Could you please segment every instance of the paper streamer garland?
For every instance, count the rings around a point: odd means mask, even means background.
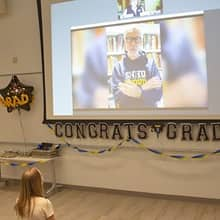
[[[67,142],[65,138],[63,137],[59,138],[64,142],[66,146],[71,147],[75,150],[79,152],[80,153],[86,153],[94,155],[101,154],[109,152],[112,152],[116,150],[117,148],[122,147],[123,144],[130,141],[129,139],[124,140],[120,142],[120,143],[115,146],[113,146],[97,150],[88,150],[84,148],[81,148],[77,146],[74,146]],[[48,124],[47,125],[51,130],[54,135],[54,130],[52,126]]]
[[[130,141],[134,141],[132,142],[138,144],[140,148],[145,149],[150,152],[157,155],[162,156],[168,157],[176,159],[184,160],[193,159],[203,159],[208,157],[212,155],[215,155],[220,153],[220,149],[218,149],[212,152],[206,153],[201,153],[189,156],[178,154],[167,154],[161,151],[150,148],[143,145],[142,143],[135,139],[130,139]]]
[[[32,166],[39,163],[42,164],[48,162],[48,161],[43,160],[35,161],[31,162],[33,161],[27,162],[8,162],[3,160],[2,162],[0,159],[0,164],[2,165],[16,167],[23,167]]]
[[[103,149],[97,150],[89,150],[75,146],[73,146],[69,143],[66,141],[64,137],[59,138],[62,139],[65,143],[67,146],[71,147],[75,150],[76,150],[80,153],[87,153],[95,155],[114,151],[120,147],[125,143],[128,142],[132,142],[138,145],[138,147],[148,151],[154,154],[159,156],[171,158],[181,160],[204,159],[210,157],[208,156],[216,155],[220,154],[220,149],[218,149],[212,152],[206,153],[201,153],[189,156],[184,155],[180,154],[168,154],[158,150],[151,148],[147,147],[142,143],[138,140],[133,138],[124,140],[119,143],[118,145],[111,147]],[[53,128],[51,125],[47,124],[47,125],[51,130],[53,133],[54,134],[55,133]]]

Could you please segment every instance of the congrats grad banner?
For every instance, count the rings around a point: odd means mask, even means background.
[[[205,123],[193,124],[187,123],[183,123],[178,126],[175,122],[169,122],[165,124],[159,123],[155,123],[148,124],[144,123],[134,124],[128,123],[114,124],[110,126],[104,123],[77,124],[65,123],[56,123],[54,127],[48,124],[48,126],[54,134],[64,142],[63,147],[71,147],[75,151],[79,153],[91,155],[96,155],[114,152],[119,149],[124,148],[128,145],[125,143],[132,143],[132,146],[134,146],[152,154],[165,158],[180,160],[195,160],[206,159],[212,156],[218,156],[220,153],[220,149],[215,149],[208,152],[201,152],[197,153],[187,152],[186,150],[182,150],[184,153],[179,153],[165,152],[164,150],[156,149],[154,147],[148,146],[142,142],[143,139],[147,139],[151,133],[155,135],[158,139],[162,134],[165,130],[167,139],[174,139],[178,138],[178,133],[182,141],[219,141],[220,139],[220,122],[214,122],[210,124]],[[94,146],[88,146],[93,149],[87,149],[89,147],[82,146],[76,146],[76,144],[71,144],[69,140],[72,138],[99,138],[109,139],[122,139],[118,143],[111,146],[107,146],[96,149],[94,149]],[[136,132],[136,135],[133,134]]]
[[[141,122],[136,124],[134,123],[114,123],[111,125],[102,122],[98,123],[93,122],[89,123],[79,123],[69,122],[67,123],[57,122],[54,127],[54,131],[56,136],[62,138],[68,138],[83,139],[92,138],[111,139],[115,140],[130,139],[134,139],[147,140],[152,134],[158,138],[163,134],[169,140],[177,139],[183,141],[220,141],[220,122],[202,123],[182,123],[178,124],[174,122],[160,123],[155,123]]]

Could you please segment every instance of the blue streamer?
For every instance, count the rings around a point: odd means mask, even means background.
[[[139,144],[141,143],[136,139],[132,138],[129,140],[131,140],[136,143]]]
[[[148,148],[147,147],[148,150],[154,153],[158,154],[162,154],[163,153],[154,149]]]
[[[212,154],[216,154],[220,153],[220,149],[215,150],[217,151],[212,152]]]
[[[193,159],[202,158],[206,155],[204,154],[199,154],[192,156]]]
[[[46,125],[51,129],[53,129],[51,125],[49,124]]]
[[[82,153],[89,152],[86,150],[77,148],[78,151]]]
[[[186,157],[182,155],[170,155],[170,157],[178,159],[182,159]]]
[[[37,162],[31,162],[27,163],[27,165],[31,166],[35,164]]]
[[[13,162],[9,164],[12,166],[18,166],[18,164],[17,163],[13,163]]]

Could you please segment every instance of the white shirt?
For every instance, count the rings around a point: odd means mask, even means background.
[[[35,197],[31,199],[31,214],[32,212],[33,203],[34,203],[34,207],[33,214],[30,218],[24,218],[21,220],[45,220],[54,214],[52,203],[48,199],[41,197]]]

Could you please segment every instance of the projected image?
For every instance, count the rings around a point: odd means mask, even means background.
[[[135,17],[147,16],[151,15],[160,14],[162,13],[162,0],[117,0],[118,8],[118,17],[119,19],[123,19]]]
[[[158,23],[150,22],[121,25],[99,28],[93,28],[85,30],[72,30],[72,62],[73,84],[73,97],[74,109],[128,109],[165,108],[182,108],[207,107],[207,80],[203,20],[201,16],[196,17],[165,20]]]

